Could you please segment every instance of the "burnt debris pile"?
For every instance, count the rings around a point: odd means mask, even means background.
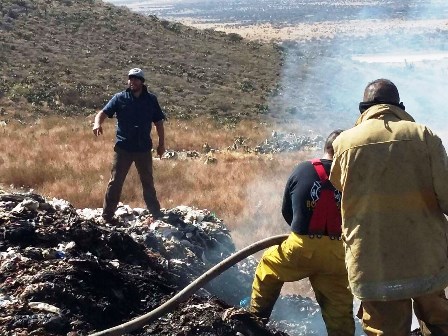
[[[272,154],[294,152],[306,150],[314,150],[322,148],[325,140],[321,135],[315,135],[311,136],[305,135],[299,135],[292,133],[279,132],[274,130],[268,138],[254,146],[250,146],[251,139],[241,136],[235,137],[232,144],[224,149],[213,148],[207,143],[203,143],[202,152],[191,150],[187,150],[177,151],[168,149],[162,157],[163,159],[178,160],[193,160],[197,159],[204,160],[204,164],[216,163],[215,154],[226,152],[233,152],[263,154]]]
[[[162,304],[207,270],[234,252],[235,247],[228,231],[220,219],[208,211],[181,206],[165,211],[163,219],[150,223],[146,220],[149,216],[146,210],[122,206],[115,212],[119,220],[117,226],[110,226],[101,222],[101,209],[76,209],[67,202],[59,199],[49,200],[35,193],[0,193],[0,335],[84,335],[114,326],[150,311]],[[266,326],[251,315],[238,307],[240,300],[249,294],[255,260],[249,258],[226,271],[173,311],[132,335],[204,335],[287,335],[281,332],[269,330]]]
[[[150,223],[148,210],[121,205],[116,212],[118,220],[114,227],[102,222],[100,209],[76,209],[66,201],[58,199],[47,199],[35,193],[7,193],[0,191],[0,335],[41,336],[82,336],[118,325],[153,310],[168,300],[198,277],[234,252],[235,248],[229,232],[222,221],[209,211],[180,206],[164,211],[165,217]],[[242,308],[248,304],[253,274],[257,263],[253,257],[249,257],[221,274],[171,311],[132,334],[138,336],[154,335],[217,336],[322,335],[326,333],[318,305],[310,298],[294,295],[280,296],[273,313],[271,322],[267,325]],[[417,330],[411,335],[419,335]]]
[[[318,135],[312,137],[304,135],[297,135],[294,133],[285,133],[273,131],[270,138],[266,139],[265,141],[254,148],[255,152],[263,154],[270,153],[293,152],[303,150],[321,148],[324,140],[322,136]]]

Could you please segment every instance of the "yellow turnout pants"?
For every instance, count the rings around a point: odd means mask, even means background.
[[[448,336],[448,303],[444,291],[439,291],[434,293],[424,295],[410,299],[389,301],[363,301],[358,317],[362,318],[363,328],[367,335],[372,336],[408,336],[411,330],[412,316],[412,303],[416,317],[419,319],[421,330],[424,336]]]
[[[319,238],[311,238],[307,236],[291,233],[288,238],[281,245],[272,247],[265,251],[257,267],[252,288],[250,311],[260,317],[269,317],[282,288],[284,282],[294,282],[308,277],[315,293],[316,299],[321,308],[322,314],[329,336],[354,336],[355,328],[353,316],[353,297],[348,288],[348,282],[344,259],[344,249],[342,241],[332,240],[326,236]]]

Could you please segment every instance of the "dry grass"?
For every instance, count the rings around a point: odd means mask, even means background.
[[[218,160],[215,164],[205,164],[205,156],[198,159],[176,160],[154,160],[154,174],[159,198],[163,207],[170,208],[180,205],[187,205],[210,210],[223,220],[232,231],[237,245],[242,246],[271,235],[289,231],[281,216],[280,209],[284,186],[287,178],[297,162],[312,155],[308,153],[296,153],[281,155],[262,155],[226,151],[236,137],[244,137],[253,146],[267,137],[274,127],[253,122],[243,122],[227,129],[199,120],[185,121],[171,120],[166,123],[166,141],[168,149],[200,151],[206,141],[216,150],[212,155]],[[105,134],[97,139],[91,134],[91,119],[47,118],[30,125],[11,123],[1,128],[0,145],[3,149],[0,155],[0,183],[5,188],[31,188],[45,196],[66,199],[78,208],[92,208],[101,207],[106,184],[108,180],[113,152],[114,128],[112,121],[105,122]],[[133,207],[144,207],[139,178],[133,166],[124,186],[121,201]]]
[[[217,164],[204,164],[205,159],[173,160],[154,160],[154,174],[159,198],[163,207],[170,208],[180,205],[187,205],[210,210],[223,220],[231,232],[238,249],[258,240],[277,234],[289,232],[289,228],[282,218],[280,211],[284,187],[287,178],[297,162],[310,157],[313,153],[293,153],[285,155],[259,155],[226,151],[235,137],[245,137],[251,145],[257,144],[268,136],[274,126],[247,122],[242,122],[231,128],[224,129],[203,120],[182,121],[174,120],[166,123],[166,139],[168,149],[201,151],[203,143],[207,142],[218,151],[213,154],[217,159]],[[46,118],[32,125],[12,123],[0,128],[0,145],[3,149],[0,153],[0,187],[33,189],[44,196],[66,199],[78,208],[90,208],[101,207],[113,155],[114,127],[111,121],[105,122],[105,135],[96,139],[91,132],[91,122],[87,119]],[[144,207],[140,184],[136,170],[132,167],[124,186],[121,201],[133,207]],[[285,285],[282,292],[313,296],[309,283],[305,280]],[[287,125],[288,131],[297,126]]]
[[[270,131],[265,124],[254,122],[256,121],[240,121],[237,125],[233,124],[222,125],[218,126],[205,118],[197,118],[192,120],[177,120],[169,121],[168,133],[167,138],[170,143],[170,149],[177,150],[202,150],[203,143],[208,143],[213,148],[219,149],[232,144],[235,138],[243,136],[247,138],[248,144],[252,146],[261,142],[269,135]]]

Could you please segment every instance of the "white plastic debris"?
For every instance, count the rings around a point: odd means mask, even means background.
[[[84,218],[88,220],[96,218],[101,216],[103,211],[102,208],[90,209],[92,208],[85,208],[83,209],[77,209],[77,211],[76,211],[79,216]]]
[[[206,215],[203,210],[191,210],[186,214],[185,218],[185,222],[189,223],[198,222],[198,223],[202,222],[204,218]]]
[[[72,208],[72,206],[68,201],[60,199],[54,198],[52,200],[47,203],[51,204],[54,208],[55,209],[60,211],[64,211],[68,209]]]
[[[152,230],[156,231],[166,238],[169,238],[173,236],[173,234],[177,233],[179,230],[175,227],[167,223],[158,220],[150,224],[150,230]]]
[[[31,199],[24,199],[21,204],[26,208],[30,210],[34,210],[36,211],[39,207],[39,202],[35,200]]]
[[[143,208],[134,208],[133,211],[133,213],[139,216],[140,216],[146,213],[147,211],[148,213],[148,210]]]
[[[7,307],[18,302],[18,300],[10,296],[6,295],[2,293],[0,293],[0,307],[6,308]]]
[[[13,213],[20,213],[27,209],[36,211],[39,207],[39,202],[31,199],[25,199],[20,203],[15,206],[12,210]]]
[[[40,302],[29,302],[28,304],[31,309],[42,311],[46,311],[51,313],[60,314],[61,310],[57,307],[46,303]]]
[[[116,268],[119,268],[120,264],[118,260],[116,259],[112,260],[109,262],[109,263]]]
[[[128,215],[133,216],[133,212],[132,208],[128,205],[124,205],[122,206],[117,208],[115,215],[118,217],[124,217]]]

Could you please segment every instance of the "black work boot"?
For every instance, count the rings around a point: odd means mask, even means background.
[[[150,211],[150,215],[154,220],[161,219],[166,215],[159,209],[158,210],[152,211]]]
[[[117,226],[119,224],[119,220],[116,217],[108,215],[102,215],[102,217],[104,224],[107,224],[113,226]]]

